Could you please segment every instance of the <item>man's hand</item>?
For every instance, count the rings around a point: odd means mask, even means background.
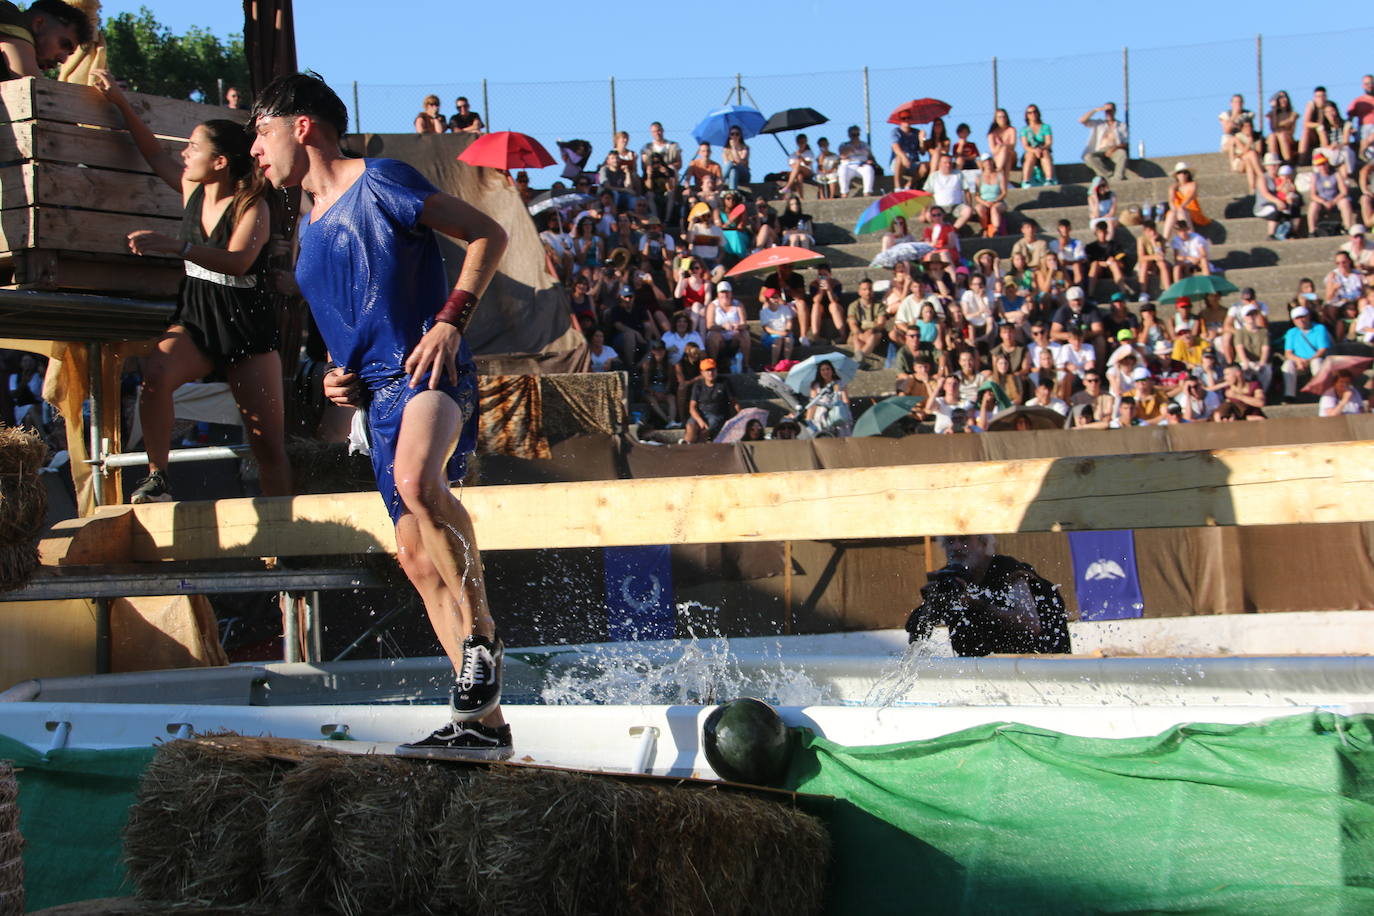
[[[434,326],[426,333],[406,360],[404,367],[410,378],[409,386],[415,389],[424,373],[429,372],[429,390],[438,389],[443,373],[447,373],[453,384],[457,385],[458,377],[456,362],[462,336],[456,327],[446,322],[436,322]]]
[[[323,393],[334,404],[347,407],[362,407],[365,403],[365,394],[363,386],[357,374],[348,372],[341,368],[335,367],[325,374],[323,381]]]

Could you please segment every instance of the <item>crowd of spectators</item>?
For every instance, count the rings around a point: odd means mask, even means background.
[[[1031,104],[1019,130],[999,108],[980,151],[964,123],[950,137],[939,119],[926,129],[896,125],[884,163],[853,126],[834,153],[828,138],[797,135],[784,172],[757,176],[744,135],[733,129],[723,150],[696,143],[689,155],[655,123],[637,152],[623,131],[596,171],[554,185],[552,195],[565,203],[536,215],[551,267],[570,291],[573,313],[592,345],[594,369],[629,369],[655,424],[674,428],[695,420],[694,390],[706,388],[701,363],[719,380],[733,372],[785,368],[815,345],[847,347],[864,368],[895,367],[898,392],[923,398],[913,414],[944,429],[982,429],[993,411],[1020,404],[1060,411],[1074,428],[1262,418],[1268,398],[1295,396],[1298,383],[1320,369],[1330,347],[1349,342],[1374,343],[1374,257],[1356,213],[1371,217],[1370,169],[1374,154],[1374,77],[1368,77],[1346,120],[1320,87],[1298,116],[1283,92],[1274,94],[1266,137],[1239,95],[1221,115],[1222,149],[1252,190],[1255,215],[1267,220],[1270,238],[1321,232],[1334,218],[1347,241],[1325,279],[1305,282],[1289,306],[1294,329],[1271,339],[1268,307],[1249,290],[1227,308],[1216,295],[1178,302],[1170,319],[1161,321],[1152,297],[1178,279],[1216,273],[1202,191],[1188,162],[1176,163],[1167,200],[1141,208],[1119,204],[1114,184],[1129,179],[1129,133],[1110,102],[1079,118],[1088,135],[1080,159],[1094,171],[1083,222],[1093,239],[1080,241],[1070,218],[1043,229],[1024,211],[1009,222],[1008,189],[1055,182],[1054,132]],[[871,195],[885,167],[898,187],[922,187],[934,204],[910,219],[897,218],[881,238],[881,249],[920,240],[934,248],[923,260],[896,263],[889,276],[862,279],[850,293],[823,263],[812,280],[784,267],[742,296],[725,272],[749,253],[776,245],[816,247],[816,228],[805,198]],[[1006,258],[970,239],[1019,233]],[[1364,408],[1359,391],[1344,382],[1340,412]]]

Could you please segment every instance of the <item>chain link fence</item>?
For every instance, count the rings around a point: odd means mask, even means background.
[[[1247,107],[1263,116],[1275,91],[1286,89],[1299,111],[1316,85],[1324,85],[1342,109],[1358,94],[1374,27],[1337,32],[1245,39],[1147,49],[1121,49],[1054,58],[995,58],[963,64],[768,75],[538,82],[492,82],[482,79],[427,85],[352,85],[353,128],[360,132],[409,132],[425,94],[437,93],[447,114],[458,96],[466,96],[492,130],[518,130],[538,138],[552,153],[558,140],[585,139],[593,145],[592,169],[610,148],[615,130],[628,131],[633,149],[647,142],[649,123],[659,121],[689,159],[693,152],[692,129],[710,109],[740,101],[767,114],[790,107],[814,107],[831,122],[806,131],[814,148],[819,137],[829,137],[833,149],[843,142],[848,125],[859,125],[884,164],[890,142],[889,112],[912,98],[928,96],[947,101],[953,109],[945,121],[951,138],[959,122],[970,124],[972,141],[982,149],[995,108],[1006,108],[1019,128],[1027,104],[1036,104],[1055,131],[1059,161],[1077,161],[1087,134],[1077,120],[1090,109],[1112,100],[1130,127],[1132,156],[1171,157],[1217,150],[1219,137],[1217,117],[1237,91],[1245,97]],[[777,142],[765,136],[751,140],[755,176],[783,169],[794,135],[784,133]]]

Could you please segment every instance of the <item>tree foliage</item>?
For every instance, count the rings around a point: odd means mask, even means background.
[[[232,34],[223,40],[207,30],[193,26],[185,35],[177,35],[157,20],[148,8],[142,6],[137,14],[125,12],[105,21],[104,30],[110,68],[116,75],[124,78],[135,91],[177,98],[200,98],[218,103],[218,80],[222,79],[225,86],[237,86],[246,98],[248,93],[249,71],[241,34]]]

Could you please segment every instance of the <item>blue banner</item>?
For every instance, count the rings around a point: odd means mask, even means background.
[[[671,639],[676,635],[676,611],[672,579],[670,546],[663,545],[610,548],[603,549],[609,638],[613,641]]]
[[[1140,587],[1132,530],[1114,531],[1070,532],[1068,536],[1073,560],[1076,592],[1081,619],[1087,621],[1138,618],[1143,616],[1143,599]]]

